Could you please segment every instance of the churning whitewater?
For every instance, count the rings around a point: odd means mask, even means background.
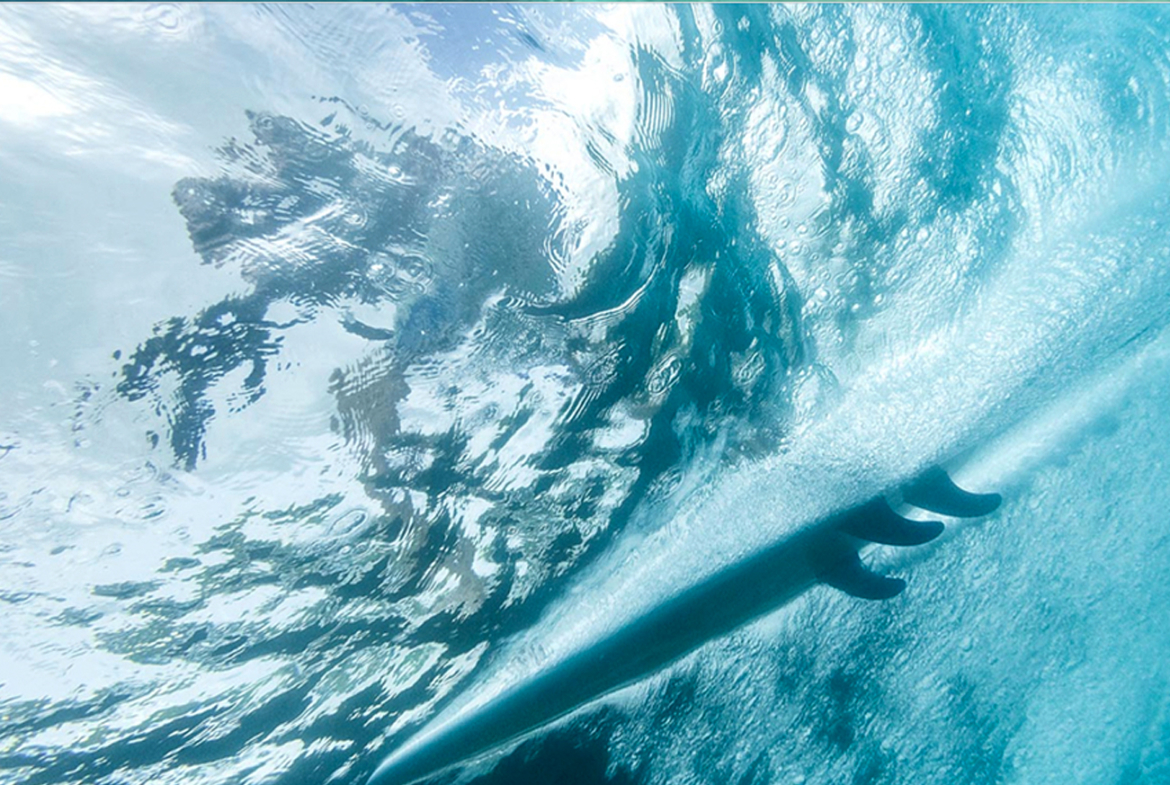
[[[1170,519],[1170,124],[1170,18],[1161,6],[276,4],[0,4],[0,783],[264,785],[799,783],[1165,783],[1170,777]]]

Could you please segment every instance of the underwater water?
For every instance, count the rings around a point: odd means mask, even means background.
[[[1170,783],[1170,11],[1160,6],[760,5],[161,5],[0,5],[0,783],[364,784],[383,758],[445,707],[506,666],[522,670],[833,512],[940,461],[965,485],[1003,493],[1003,507],[918,549],[873,549],[866,559],[909,582],[902,596],[870,603],[821,586],[645,680],[442,780],[481,783]]]

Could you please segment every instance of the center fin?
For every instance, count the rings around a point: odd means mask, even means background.
[[[944,469],[938,465],[928,469],[919,476],[905,485],[902,489],[903,500],[908,504],[939,514],[965,518],[981,517],[994,511],[1000,504],[1003,498],[998,494],[977,494],[966,491],[956,486]]]
[[[884,498],[878,497],[857,508],[846,513],[839,527],[841,531],[869,542],[898,546],[921,545],[934,539],[944,531],[944,525],[938,521],[919,521],[908,519],[894,512]]]

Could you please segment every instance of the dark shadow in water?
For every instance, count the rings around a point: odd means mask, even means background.
[[[611,711],[601,710],[570,726],[522,743],[516,750],[506,756],[488,773],[472,780],[468,785],[638,785],[646,780],[646,771],[619,766],[612,772],[608,772],[610,762],[608,746],[616,720]]]

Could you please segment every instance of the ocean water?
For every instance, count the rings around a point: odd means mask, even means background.
[[[0,783],[363,784],[383,758],[446,706],[506,669],[532,666],[816,520],[941,461],[963,485],[1004,494],[1002,509],[918,549],[874,549],[866,560],[910,583],[897,599],[871,604],[819,586],[758,622],[710,642],[682,661],[440,781],[487,783],[1063,783],[1170,783],[1170,15],[1163,6],[759,5],[160,5],[0,4]]]

